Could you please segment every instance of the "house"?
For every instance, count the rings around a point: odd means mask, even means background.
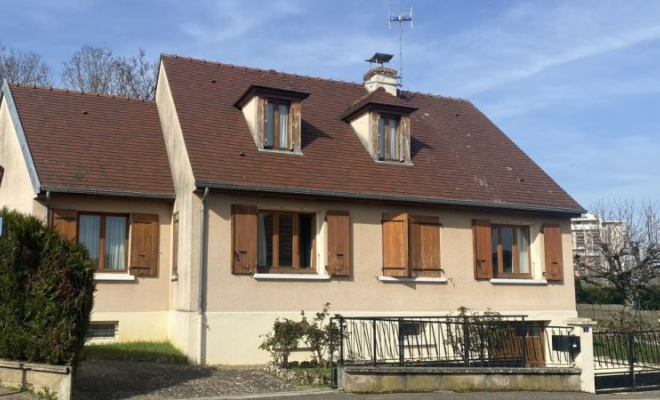
[[[443,315],[463,306],[479,311],[494,310],[506,315],[526,315],[526,320],[538,325],[562,325],[577,316],[574,296],[570,219],[583,213],[583,209],[469,101],[397,90],[396,71],[380,65],[370,70],[359,84],[162,55],[155,102],[4,84],[0,115],[1,136],[0,163],[5,169],[5,182],[0,190],[0,203],[43,217],[57,228],[87,244],[88,215],[94,216],[108,232],[99,242],[99,283],[93,321],[121,339],[167,338],[198,363],[251,364],[267,362],[268,354],[256,348],[276,317],[299,318],[300,310],[316,312],[327,302],[342,315]],[[122,215],[127,227],[123,253],[107,252],[115,215]],[[107,262],[122,253],[126,264],[119,272]]]

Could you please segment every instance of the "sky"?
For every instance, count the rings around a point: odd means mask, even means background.
[[[108,47],[118,56],[132,56],[141,47],[153,61],[165,53],[359,83],[370,66],[363,61],[378,51],[395,55],[390,66],[399,68],[399,26],[387,27],[390,2],[396,11],[413,8],[413,27],[403,27],[403,89],[470,100],[586,209],[607,200],[660,201],[660,0],[620,0],[519,1],[511,0],[430,1],[344,0],[227,0],[223,1],[171,0],[1,0],[0,45],[39,52],[54,70],[53,81],[58,84],[64,61],[85,44]]]

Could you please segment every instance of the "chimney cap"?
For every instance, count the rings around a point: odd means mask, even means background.
[[[378,52],[373,55],[371,59],[365,60],[367,62],[373,63],[377,63],[381,64],[382,67],[384,63],[388,63],[393,57],[393,55],[384,53],[380,53]]]

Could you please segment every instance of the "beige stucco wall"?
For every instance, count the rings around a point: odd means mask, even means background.
[[[538,218],[533,215],[473,212],[428,208],[416,208],[380,205],[284,200],[271,197],[247,197],[235,195],[212,194],[209,199],[208,294],[208,337],[207,362],[212,363],[246,364],[267,362],[266,352],[257,350],[260,335],[269,331],[275,318],[281,316],[298,319],[300,310],[312,313],[320,310],[324,303],[331,302],[331,312],[349,315],[432,315],[445,314],[464,306],[480,311],[490,309],[507,314],[525,314],[529,319],[547,321],[554,325],[563,325],[567,319],[576,316],[574,294],[569,219]],[[326,210],[349,210],[351,215],[352,255],[352,276],[344,278],[335,278],[325,281],[270,281],[256,280],[251,275],[231,275],[230,257],[231,239],[230,204],[253,204],[263,209],[317,212],[320,227],[317,236],[316,255],[320,272],[324,274],[326,238],[323,218]],[[539,285],[499,284],[474,279],[473,262],[472,223],[473,218],[490,219],[492,223],[529,224],[532,237],[531,252],[535,278],[542,279],[544,253],[541,228],[544,223],[561,223],[563,233],[564,265],[564,282]],[[379,281],[382,265],[382,214],[399,212],[439,216],[441,224],[441,258],[447,283],[387,283]]]
[[[199,254],[199,208],[201,202],[199,196],[194,194],[195,186],[194,178],[179,120],[164,66],[161,62],[156,99],[159,115],[163,132],[176,195],[176,199],[173,212],[178,212],[179,218],[178,279],[173,281],[170,302],[170,309],[182,311],[189,311],[197,309]]]
[[[370,117],[371,113],[367,112],[350,122],[351,126],[361,142],[371,156],[372,151],[370,128]]]
[[[158,214],[160,226],[159,233],[159,261],[157,277],[137,277],[132,281],[113,281],[97,280],[97,290],[95,294],[94,313],[110,312],[117,313],[146,312],[166,312],[168,308],[168,295],[170,282],[171,262],[171,204],[166,202],[156,202],[126,199],[112,199],[100,197],[84,196],[67,196],[52,194],[50,208],[71,209],[79,211],[118,213],[135,213]],[[130,229],[129,231],[128,261],[130,259]],[[167,324],[163,320],[163,327]]]
[[[24,213],[32,213],[34,204],[33,201],[36,195],[33,188],[25,159],[21,150],[18,137],[12,121],[6,101],[3,98],[0,108],[0,164],[6,169],[0,190],[0,206],[6,206],[11,209],[15,209]]]

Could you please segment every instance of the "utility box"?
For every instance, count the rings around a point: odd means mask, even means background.
[[[580,339],[582,339],[578,336],[569,336],[569,350],[571,354],[577,354],[581,352],[581,343]]]

